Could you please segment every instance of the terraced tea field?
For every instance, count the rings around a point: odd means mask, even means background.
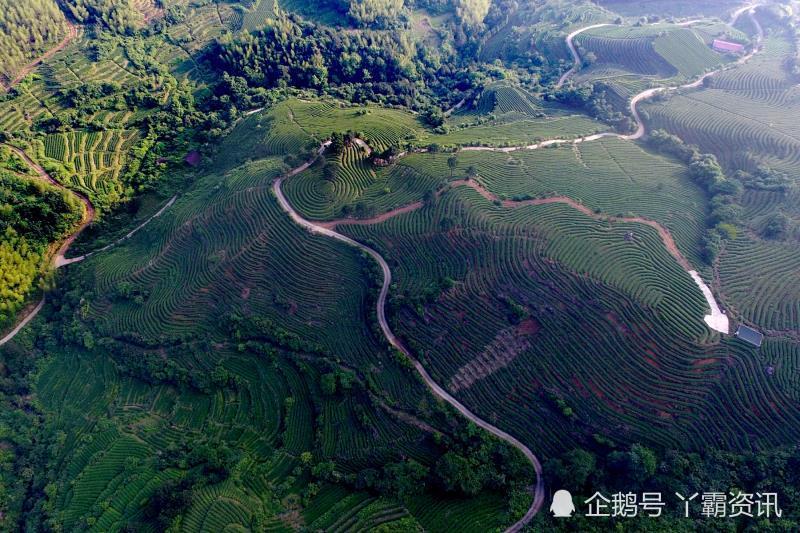
[[[402,164],[383,168],[374,166],[359,146],[354,145],[345,149],[340,158],[336,159],[329,158],[326,163],[337,168],[336,178],[331,181],[324,177],[322,161],[286,184],[286,194],[302,213],[310,218],[323,220],[338,217],[352,212],[358,216],[370,216],[417,201],[441,183],[441,179],[433,176],[420,175]]]
[[[735,341],[709,343],[699,318],[705,305],[686,273],[666,254],[658,236],[641,226],[595,222],[558,203],[513,209],[493,205],[470,188],[459,187],[442,195],[436,204],[372,225],[342,225],[340,230],[361,241],[375,243],[393,267],[397,286],[390,301],[397,332],[440,382],[448,383],[455,396],[501,426],[553,454],[577,432],[589,439],[595,431],[671,447],[694,447],[724,439],[725,446],[754,446],[759,442],[777,442],[787,436],[786,420],[774,423],[754,414],[765,409],[779,418],[799,416],[796,409],[780,409],[794,401],[771,383],[751,351]],[[706,413],[720,403],[735,402],[743,414],[735,420]],[[560,412],[554,399],[567,399],[569,411]],[[766,393],[747,393],[754,382]],[[451,279],[450,288],[440,288],[442,279]]]
[[[332,132],[344,133],[348,131],[359,132],[375,151],[379,152],[391,146],[397,146],[416,139],[425,134],[423,126],[418,117],[406,111],[381,108],[376,106],[344,106],[335,102],[295,100],[288,100],[284,105],[288,106],[292,119],[303,131],[319,140],[328,138]]]
[[[746,237],[741,237],[727,246],[719,261],[719,275],[723,293],[737,313],[748,323],[757,327],[786,332],[797,332],[800,325],[800,258],[797,241],[793,240],[786,242],[765,241]]]
[[[64,349],[40,375],[37,389],[55,423],[66,434],[60,453],[54,516],[68,528],[111,529],[142,519],[142,505],[164,484],[186,478],[204,443],[235,454],[235,476],[196,489],[181,526],[189,532],[261,526],[282,529],[304,522],[320,528],[372,527],[382,524],[424,524],[431,532],[448,529],[440,517],[461,513],[466,531],[486,531],[511,523],[505,494],[486,490],[476,499],[440,493],[434,486],[424,493],[426,505],[410,497],[407,502],[356,489],[345,483],[314,483],[306,451],[315,463],[332,460],[339,476],[354,476],[365,469],[410,458],[431,469],[444,450],[430,431],[453,433],[461,423],[432,401],[423,385],[388,350],[373,326],[370,266],[356,250],[298,228],[284,215],[270,191],[269,182],[283,170],[283,159],[299,146],[285,140],[301,134],[276,116],[255,115],[242,122],[219,151],[225,155],[191,186],[169,210],[121,245],[70,266],[70,278],[87,300],[82,321],[94,337],[108,339],[115,347],[98,350]],[[338,380],[335,393],[322,392],[323,375],[336,371],[351,377]],[[276,127],[264,130],[257,145],[238,144],[268,122]],[[168,368],[145,370],[161,353],[170,360]],[[181,381],[190,368],[193,374],[208,376],[207,383]],[[137,372],[119,372],[135,359],[145,363]],[[259,159],[247,161],[255,145]],[[158,385],[152,379],[172,375]]]
[[[800,209],[797,86],[785,67],[794,45],[773,19],[762,54],[748,35],[764,35],[754,16],[733,28],[717,20],[606,25],[575,33],[576,52],[564,34],[617,18],[597,4],[559,0],[510,6],[505,23],[492,11],[483,38],[463,37],[483,59],[517,54],[514,59],[460,72],[487,85],[447,112],[440,128],[427,113],[336,100],[344,91],[291,86],[226,89],[214,64],[214,41],[291,12],[334,25],[355,42],[359,30],[334,6],[287,0],[165,3],[131,0],[146,19],[160,21],[143,35],[115,34],[95,48],[100,25],[48,59],[0,105],[0,128],[69,188],[87,195],[103,213],[134,188],[121,178],[135,144],[148,134],[160,144],[149,160],[175,171],[165,186],[109,223],[119,226],[84,238],[91,254],[64,261],[63,252],[35,317],[0,352],[0,406],[37,425],[16,442],[5,412],[0,420],[4,440],[0,493],[10,467],[22,473],[20,508],[32,508],[28,529],[44,524],[66,531],[453,531],[520,531],[543,506],[552,460],[578,448],[623,456],[634,442],[658,451],[755,451],[787,446],[800,440]],[[745,186],[725,199],[741,205],[741,223],[729,227],[716,259],[704,264],[714,188],[696,183],[697,166],[655,154],[641,140],[657,126],[718,155],[729,177]],[[564,103],[559,74],[565,83],[602,82],[612,105],[633,115],[639,131],[626,135]],[[414,5],[418,49],[402,57],[413,91],[439,67],[423,39],[449,50],[462,36],[448,34],[464,11],[442,14],[427,34]],[[119,85],[86,105],[79,122],[69,117],[69,90],[104,81]],[[753,61],[736,61],[709,48],[717,36],[753,46]],[[759,349],[727,334],[729,317],[767,334]],[[157,203],[163,207],[133,232],[124,228],[128,222]],[[633,93],[649,99],[667,85],[682,86],[638,108]],[[568,74],[569,52],[593,63]],[[435,86],[412,109],[439,104]],[[180,162],[188,149],[203,153],[197,165]],[[618,124],[596,100],[585,108]],[[29,474],[28,460],[47,464],[46,472]],[[715,14],[726,14],[726,1],[708,0]],[[786,230],[775,231],[777,213],[786,215]],[[693,8],[678,0],[672,11],[689,14]],[[625,12],[640,12],[648,2],[637,0]],[[7,508],[0,497],[0,529]],[[294,60],[306,53],[288,46]],[[7,365],[24,359],[22,371]]]
[[[691,79],[706,71],[716,69],[723,61],[723,57],[710,49],[707,34],[693,27],[684,27],[666,24],[660,24],[653,26],[629,27],[606,26],[594,29],[579,35],[575,41],[584,52],[582,56],[590,52],[596,56],[597,62],[620,67],[632,73],[655,76],[663,78],[680,77],[684,79]],[[728,29],[723,27],[716,30]]]
[[[731,167],[750,169],[761,162],[789,169],[798,164],[797,123],[793,118],[796,109],[797,90],[783,69],[782,58],[787,51],[789,43],[778,35],[765,40],[764,51],[747,64],[714,77],[710,88],[702,91],[693,91],[670,98],[668,105],[646,104],[642,107],[650,116],[649,124],[654,128],[663,128],[675,133],[688,142],[696,144],[705,150],[717,154],[723,163]]]
[[[510,146],[529,145],[543,140],[555,138],[566,139],[580,137],[608,131],[608,126],[583,115],[568,115],[546,118],[533,119],[525,117],[504,117],[500,121],[471,127],[455,129],[449,133],[430,138],[430,140],[444,146],[464,146],[477,145]]]
[[[677,95],[662,103],[644,105],[649,127],[665,129],[717,156],[730,174],[739,169],[753,172],[762,167],[772,168],[790,178],[786,192],[761,190],[756,186],[746,186],[742,200],[745,224],[751,230],[730,245],[722,255],[719,267],[720,289],[728,303],[743,319],[757,327],[782,331],[796,331],[800,325],[797,312],[800,296],[794,289],[797,285],[796,268],[792,268],[797,236],[790,235],[784,243],[759,237],[771,214],[783,212],[796,222],[800,219],[800,211],[793,192],[800,182],[795,178],[800,170],[800,133],[796,119],[798,89],[785,72],[783,58],[790,44],[781,34],[773,34],[765,40],[763,52],[755,56],[749,63],[713,77],[710,88]]]
[[[701,189],[691,182],[684,167],[662,157],[652,155],[630,142],[611,138],[573,145],[534,150],[523,150],[505,153],[464,150],[458,154],[457,176],[461,178],[471,166],[477,171],[477,181],[494,193],[507,199],[564,195],[581,202],[592,210],[611,215],[638,215],[660,222],[670,229],[683,253],[696,265],[701,263],[697,254],[699,240],[704,228],[703,220],[706,214],[705,200]],[[407,166],[420,176],[447,178],[449,171],[447,164],[448,154],[413,154],[401,160],[399,166]]]
[[[247,31],[253,31],[261,27],[265,24],[265,20],[274,18],[276,5],[275,0],[255,0],[247,11],[245,11],[240,24],[241,28]]]
[[[52,134],[45,137],[43,141],[37,143],[37,151],[41,161],[52,160],[62,165],[68,178],[65,184],[76,190],[83,192],[91,198],[95,206],[102,209],[119,201],[123,194],[123,186],[119,178],[128,156],[129,151],[138,138],[138,131],[121,131],[108,130],[100,132],[75,132]]]

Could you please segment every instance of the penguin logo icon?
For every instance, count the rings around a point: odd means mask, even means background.
[[[571,517],[576,510],[572,500],[572,497],[569,491],[565,490],[558,490],[554,495],[550,510],[554,517]]]

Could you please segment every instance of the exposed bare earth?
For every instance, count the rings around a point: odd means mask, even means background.
[[[454,393],[466,388],[507,366],[533,345],[534,336],[538,331],[540,326],[532,319],[528,319],[520,324],[500,331],[489,345],[484,349],[482,353],[464,365],[455,373],[449,385],[450,390]]]

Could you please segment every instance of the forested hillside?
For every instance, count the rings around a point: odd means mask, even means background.
[[[65,0],[64,4],[68,11],[78,22],[92,24],[100,24],[117,33],[131,33],[143,25],[144,17],[131,0]]]
[[[0,83],[7,85],[16,78],[22,68],[35,58],[56,44],[67,35],[68,29],[67,21],[55,0],[0,0]]]
[[[8,325],[23,304],[37,279],[45,267],[44,260],[48,258],[47,249],[50,243],[66,235],[80,219],[82,206],[68,193],[43,182],[38,177],[17,175],[11,171],[0,168],[0,281],[0,325]],[[8,158],[7,148],[0,153]]]

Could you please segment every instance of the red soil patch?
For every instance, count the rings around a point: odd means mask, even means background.
[[[201,161],[201,156],[199,152],[194,150],[187,154],[184,160],[189,166],[195,167],[199,165]]]
[[[699,367],[704,367],[714,363],[718,361],[718,359],[716,358],[702,358],[704,359],[700,359],[693,361],[692,366],[696,368]]]
[[[524,320],[518,325],[517,330],[518,333],[524,335],[533,335],[539,332],[542,326],[533,318],[529,318]]]
[[[630,330],[620,319],[615,313],[611,312],[607,312],[604,317],[614,326],[616,330],[625,335],[630,335]]]
[[[605,396],[601,389],[595,384],[591,381],[587,381],[587,385],[590,390],[600,399],[604,399],[606,397]]]
[[[589,398],[590,394],[586,387],[577,377],[572,377],[571,382],[577,391],[580,396],[585,399]]]

